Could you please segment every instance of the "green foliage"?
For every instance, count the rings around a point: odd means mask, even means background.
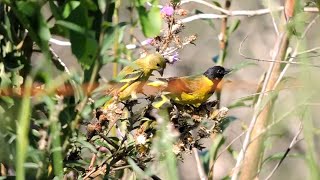
[[[153,37],[159,35],[161,27],[162,22],[159,8],[157,7],[158,3],[155,0],[151,2],[152,4],[152,8],[151,6],[149,10],[146,9],[145,4],[148,1],[142,0],[137,0],[136,2],[136,6],[139,16],[140,21],[144,35],[147,37]]]

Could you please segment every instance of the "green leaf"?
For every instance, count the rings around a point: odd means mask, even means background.
[[[101,48],[100,55],[102,55],[110,48],[113,43],[115,39],[115,35],[117,31],[120,32],[118,31],[123,31],[125,26],[126,26],[127,23],[122,22],[124,23],[119,23],[119,24],[113,27],[110,27],[107,29],[103,39],[102,47]]]
[[[219,125],[222,131],[224,131],[230,124],[232,122],[238,119],[237,117],[233,116],[228,116],[223,119],[221,124]]]
[[[160,9],[158,8],[156,3],[155,2],[149,11],[148,12],[144,6],[144,4],[137,6],[137,10],[139,15],[139,19],[142,27],[143,34],[147,37],[153,37],[159,35],[161,29],[161,25],[162,21],[160,13]]]
[[[320,13],[320,0],[316,0],[316,4],[319,11]]]
[[[0,99],[0,105],[2,100],[6,105],[7,108],[11,108],[14,104],[14,101],[11,97],[7,96],[1,96]]]
[[[17,5],[19,12],[27,16],[31,16],[30,17],[34,15],[36,13],[38,5],[36,2],[24,1],[19,1],[18,0]]]
[[[13,73],[12,78],[12,83],[13,87],[20,87],[23,83],[23,77],[21,76],[17,73]]]
[[[3,88],[8,86],[11,84],[10,75],[11,77],[10,73],[6,73],[5,71],[5,67],[3,63],[1,61],[0,66],[0,87]]]
[[[93,61],[98,48],[98,43],[95,39],[91,38],[88,38],[84,39],[79,39],[77,40],[83,41],[82,48],[81,45],[76,43],[74,44],[72,49],[76,56],[77,55],[81,55],[76,57],[79,57],[79,61],[83,67],[85,69],[89,69],[92,64],[95,61]],[[82,52],[80,51],[83,50]]]
[[[77,58],[79,62],[82,66],[85,69],[89,69],[92,64],[95,57],[96,57],[96,53],[98,49],[98,43],[96,39],[95,38],[95,32],[89,30],[89,27],[91,27],[92,20],[88,17],[88,11],[85,5],[81,4],[71,11],[69,16],[68,17],[65,21],[58,21],[57,24],[59,24],[69,29],[70,31],[70,39],[72,52]]]
[[[56,20],[56,24],[60,25],[68,29],[78,33],[80,34],[84,34],[86,33],[86,29],[79,25],[78,25],[75,23],[62,20],[58,20],[57,22]]]
[[[148,176],[132,159],[128,157],[127,162],[128,160],[129,165],[131,165],[132,170],[136,173],[137,177],[141,177],[141,179],[146,179],[144,178]]]
[[[77,141],[84,147],[89,149],[90,150],[92,151],[90,152],[97,153],[97,151],[95,147],[90,143],[82,139],[78,139]]]
[[[107,4],[106,0],[98,0],[98,3],[99,9],[102,14],[104,14],[107,6]]]
[[[214,21],[211,19],[202,19],[200,20],[208,22],[209,25],[214,29],[215,29]],[[194,13],[195,14],[205,14],[203,12],[197,9],[196,9]]]
[[[267,163],[271,161],[277,160],[281,160],[283,158],[284,154],[284,152],[278,152],[280,153],[276,153],[269,156],[262,162],[262,165]],[[289,153],[286,158],[291,157],[299,157],[303,158],[305,157],[301,154],[297,153]]]
[[[239,107],[248,107],[252,106],[252,103],[255,97],[259,95],[253,95],[251,96],[250,96],[238,99],[230,104],[228,107],[230,109],[236,108]]]
[[[111,99],[111,97],[109,96],[104,96],[106,97],[99,98],[99,99],[95,101],[94,106],[96,108],[103,106],[107,101]]]
[[[228,28],[228,33],[229,35],[235,31],[239,26],[241,21],[238,19],[234,21]]]
[[[53,0],[49,0],[49,6],[52,13],[55,19],[55,20],[59,20],[62,19],[61,11],[60,11],[59,7],[55,4]]]
[[[222,7],[220,3],[217,1],[213,1],[213,4],[217,6],[218,7]]]
[[[44,17],[41,12],[41,8],[40,3],[36,2],[28,1],[18,1],[17,4],[17,9],[13,8],[13,10],[15,13],[20,22],[29,32],[29,34],[33,41],[35,41],[39,46],[43,52],[45,56],[49,55],[48,51],[49,49],[48,42],[51,37],[50,31],[48,27],[48,25]]]
[[[200,154],[200,158],[203,164],[204,169],[208,175],[209,171],[210,165],[212,165],[212,163],[217,157],[217,155],[218,151],[223,144],[224,144],[225,140],[221,134],[219,134],[214,138],[213,143],[207,152],[206,150],[205,152]]]
[[[68,1],[65,5],[63,10],[62,15],[63,18],[67,18],[71,13],[71,12],[79,6],[80,6],[80,1]]]

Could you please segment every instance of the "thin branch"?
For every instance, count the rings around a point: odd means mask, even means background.
[[[229,147],[241,137],[247,132],[245,131],[243,131],[243,132],[231,141],[223,150],[219,153],[214,161],[214,162],[210,168],[209,171],[209,178],[210,178],[212,177],[213,179],[213,172],[215,163],[224,152],[228,150]]]
[[[235,138],[221,151],[217,156],[216,160],[226,151],[227,151],[230,146],[241,137],[247,132],[246,130],[244,131]]]
[[[278,26],[275,19],[274,14],[273,12],[275,11],[273,9],[272,6],[273,8],[272,3],[270,0],[268,1],[269,5],[267,6],[271,7],[269,8],[273,10],[270,12],[270,16],[272,20],[272,24],[273,24],[276,35],[279,36],[280,32],[279,34]]]
[[[50,46],[49,50],[54,57],[54,58],[51,59],[57,62],[62,66],[63,66],[64,70],[68,75],[72,76],[70,71],[66,65],[58,55],[59,54],[55,53],[55,52]]]
[[[317,47],[303,51],[299,52],[298,51],[296,55],[298,55],[296,56],[300,55],[308,53],[317,52],[315,51],[320,50],[320,47]]]
[[[297,133],[292,140],[289,146],[285,152],[283,156],[277,164],[272,171],[267,177],[265,180],[269,180],[272,176],[282,163],[289,153],[293,146],[299,142],[301,140],[298,140],[298,136],[299,136],[302,130],[302,122],[300,122],[299,127],[299,129]]]
[[[272,128],[279,123],[283,121],[287,117],[299,108],[299,107],[304,106],[309,103],[302,103],[300,104],[295,107],[294,107],[287,112],[283,115],[276,121],[275,121],[269,125],[258,134],[256,136],[252,137],[250,144],[251,143],[252,143],[260,137],[266,133]]]
[[[246,59],[258,61],[263,62],[264,62],[281,63],[286,64],[303,65],[310,66],[318,68],[320,68],[320,65],[309,64],[307,63],[295,62],[292,60],[296,57],[292,55],[292,56],[289,61],[285,61],[277,59],[269,59],[253,58],[246,55],[241,51],[243,44],[248,37],[248,35],[247,35],[240,44],[239,50],[238,51],[240,55]]]
[[[233,174],[232,176],[232,180],[236,180],[240,171],[240,168],[242,164],[245,157],[245,154],[249,146],[250,142],[251,133],[252,133],[261,111],[259,111],[259,109],[261,105],[263,97],[262,93],[261,95],[260,94],[254,108],[254,113],[252,118],[247,132],[243,143],[242,149],[239,154],[236,165],[234,168]],[[274,47],[274,51],[272,59],[273,59],[273,63],[269,66],[265,80],[262,87],[261,92],[264,92],[268,90],[267,88],[275,65],[276,64],[274,60],[275,60],[280,52],[281,48],[282,40],[285,36],[285,33],[282,33],[277,39],[277,41]]]
[[[289,90],[295,88],[303,88],[303,86],[292,86],[290,87],[280,88],[276,90],[275,89],[266,91],[265,92],[261,92],[253,93],[249,95],[236,98],[232,98],[231,100],[240,100],[255,96],[262,94],[272,93],[272,92],[284,90]]]
[[[206,176],[202,165],[198,154],[198,150],[196,148],[192,148],[193,152],[196,162],[197,170],[198,170],[199,178],[202,180],[207,180],[208,178]]]
[[[183,0],[179,3],[182,5],[188,3],[193,2],[197,3],[202,4],[211,8],[227,15],[231,14],[230,13],[230,11],[224,9],[213,4],[207,2],[203,0]]]
[[[285,8],[282,6],[276,7],[273,9],[272,10],[268,8],[255,10],[227,10],[210,3],[207,2],[203,0],[182,0],[181,3],[181,5],[193,2],[201,4],[211,8],[224,14],[230,16],[251,16],[262,15],[267,14],[273,11],[281,11]],[[306,12],[319,12],[318,8],[316,7],[305,7],[304,10]]]
[[[195,14],[197,15],[193,15],[180,20],[178,21],[182,23],[187,23],[195,20],[204,19],[222,19],[228,17],[227,15],[211,14]]]
[[[315,25],[316,20],[320,17],[318,14],[308,25],[305,30],[301,36],[301,39],[298,41],[294,51],[292,55],[287,62],[288,62],[281,72],[273,88],[274,90],[280,82],[284,76],[284,75],[289,67],[291,65],[289,64],[294,64],[298,62],[293,62],[294,59],[297,55],[300,45],[300,44],[302,40],[306,35],[307,33],[311,28],[314,23]],[[313,65],[311,66],[318,67],[317,65]],[[302,63],[304,65],[308,65],[303,63]]]
[[[195,20],[204,19],[222,19],[228,16],[245,16],[250,17],[259,15],[263,15],[271,13],[272,12],[281,11],[285,8],[283,6],[277,7],[271,10],[269,9],[248,10],[237,10],[231,11],[233,10],[227,10],[214,5],[202,0],[184,0],[186,1],[181,1],[181,4],[185,4],[187,3],[194,2],[202,4],[207,6],[224,14],[225,15],[215,14],[199,14],[187,17],[178,21],[185,23],[191,22]],[[71,44],[69,41],[65,41],[59,40],[52,38],[50,38],[49,42],[53,44],[54,44],[62,46],[71,46]],[[307,7],[303,9],[306,12],[319,12],[317,8],[309,7]],[[125,46],[128,49],[133,49],[138,48],[141,46],[133,44],[129,44]]]

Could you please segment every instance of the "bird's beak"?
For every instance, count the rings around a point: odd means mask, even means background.
[[[163,76],[164,70],[164,68],[161,68],[157,70],[161,76]]]
[[[228,74],[234,69],[225,69],[224,75]]]

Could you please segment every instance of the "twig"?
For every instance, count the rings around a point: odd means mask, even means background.
[[[188,41],[190,40],[183,42],[180,48],[178,47],[170,48],[172,49],[168,48],[165,52],[162,53],[163,56],[167,56],[173,53],[179,49],[182,49],[187,45],[192,43],[192,41]]]
[[[252,10],[227,10],[210,3],[207,2],[203,0],[182,0],[180,5],[193,2],[198,3],[204,5],[213,9],[229,16],[246,16],[250,17],[251,16],[262,15],[267,14],[273,11],[281,11],[285,8],[283,6],[275,7],[275,8],[271,10],[268,8],[264,9]],[[306,12],[319,12],[318,8],[316,7],[305,7],[304,10]]]
[[[297,52],[297,55],[300,55],[308,53],[314,52],[318,50],[320,50],[320,47],[317,47],[303,51],[299,52]]]
[[[270,15],[272,20],[272,24],[273,24],[276,35],[279,36],[279,32],[278,27],[276,23],[275,17],[274,16],[274,12],[273,14],[274,11],[273,9],[272,6],[273,8],[272,4],[271,3],[273,2],[269,1],[268,0],[269,6],[270,7],[271,7],[270,9],[273,10],[273,11],[272,12],[271,10]]]
[[[50,47],[49,46],[49,50],[54,57],[54,58],[51,59],[57,62],[62,66],[63,66],[64,70],[68,75],[72,76],[70,71],[66,65],[58,55],[59,54],[55,53],[55,51]]]
[[[207,178],[204,171],[203,167],[200,161],[199,155],[198,154],[198,150],[196,148],[192,148],[193,152],[196,162],[197,170],[198,170],[199,178],[202,180],[207,180]]]
[[[262,93],[261,95],[259,95],[258,99],[254,108],[254,113],[244,140],[242,148],[237,159],[237,162],[233,172],[232,179],[232,180],[236,180],[240,171],[240,168],[242,164],[245,157],[245,154],[247,150],[250,143],[250,138],[258,118],[260,114],[259,108],[260,108],[262,101],[263,97]],[[273,60],[273,62],[269,67],[261,92],[264,92],[268,90],[267,88],[275,65],[276,64]],[[274,53],[272,58],[274,61],[277,57],[279,53],[281,48],[282,40],[285,36],[283,32],[277,39],[277,41],[274,47]],[[256,173],[254,172],[253,172],[251,173]]]
[[[253,58],[246,55],[241,51],[243,44],[248,37],[248,35],[246,35],[246,36],[240,44],[239,50],[238,51],[240,55],[246,59],[258,61],[265,62],[279,63],[288,64],[301,65],[305,65],[313,67],[320,68],[320,65],[309,64],[307,63],[295,62],[292,60],[296,57],[292,55],[290,59],[288,60],[290,61],[285,61],[277,59],[269,59]]]
[[[124,165],[124,166],[113,168],[114,172],[115,171],[123,169],[133,167],[130,165]]]
[[[263,130],[260,133],[253,137],[252,138],[250,143],[254,142],[256,140],[267,132],[273,127],[282,121],[286,119],[284,118],[288,116],[291,114],[300,107],[303,106],[304,106],[309,103],[302,103],[298,105],[287,112],[281,117],[276,121],[269,125]],[[310,99],[308,98],[310,97],[306,98],[306,99]]]
[[[213,179],[213,172],[215,163],[224,152],[228,150],[229,147],[241,137],[247,132],[245,131],[243,131],[243,132],[231,141],[217,156],[215,160],[214,158],[214,163],[212,165],[209,170],[209,177],[211,180],[211,176]]]
[[[244,131],[235,138],[221,151],[217,156],[216,160],[226,151],[227,151],[230,146],[241,137],[248,131],[246,130]]]
[[[282,163],[289,153],[293,146],[299,142],[301,140],[298,140],[298,136],[299,136],[302,130],[302,122],[300,122],[299,127],[299,129],[297,133],[292,140],[289,146],[285,152],[283,156],[277,164],[272,171],[267,177],[265,180],[269,180],[278,168]]]
[[[98,154],[94,153],[91,159],[88,169],[92,169],[93,168],[96,161],[97,155]]]
[[[178,21],[182,23],[187,23],[195,20],[204,19],[222,19],[228,17],[227,15],[211,14],[195,14],[197,15],[193,15],[180,20]]]
[[[258,96],[256,95],[271,93],[277,91],[283,90],[287,90],[295,88],[303,88],[303,86],[290,86],[292,87],[281,88],[280,90],[280,88],[276,90],[275,89],[266,91],[264,92],[253,93],[249,95],[236,98],[232,98],[231,100],[239,100],[248,98],[254,96]]]
[[[207,2],[203,0],[183,0],[179,3],[182,5],[188,3],[193,2],[197,3],[202,4],[209,7],[213,9],[221,12],[222,13],[229,15],[230,13],[229,11],[215,5]]]
[[[248,10],[235,10],[233,11],[224,9],[214,5],[202,0],[184,0],[186,1],[181,1],[181,4],[185,4],[187,3],[194,2],[202,4],[207,6],[213,9],[221,12],[225,14],[224,15],[214,14],[199,14],[187,17],[178,21],[185,23],[191,22],[195,20],[202,19],[222,19],[228,16],[245,16],[250,17],[259,15],[263,15],[271,13],[272,12],[281,11],[285,8],[283,6],[277,7],[271,10],[269,9]],[[57,45],[64,46],[71,46],[71,44],[69,41],[65,41],[59,40],[52,38],[50,38],[49,42]],[[319,12],[317,8],[307,7],[303,9],[306,12]],[[133,44],[129,44],[125,46],[128,49],[133,49],[138,48],[141,46]]]
[[[300,44],[302,40],[306,35],[309,30],[316,21],[320,16],[318,14],[308,25],[303,33],[302,32],[301,38],[297,43],[297,44],[294,51],[292,55],[287,62],[288,62],[281,72],[273,88],[274,90],[280,82],[284,76],[284,75],[289,67],[290,65],[290,64],[294,63],[293,64],[297,62],[293,62],[294,58],[296,57],[300,46]],[[311,66],[317,67],[319,66],[313,65]],[[303,63],[302,63],[304,65],[308,65]]]

